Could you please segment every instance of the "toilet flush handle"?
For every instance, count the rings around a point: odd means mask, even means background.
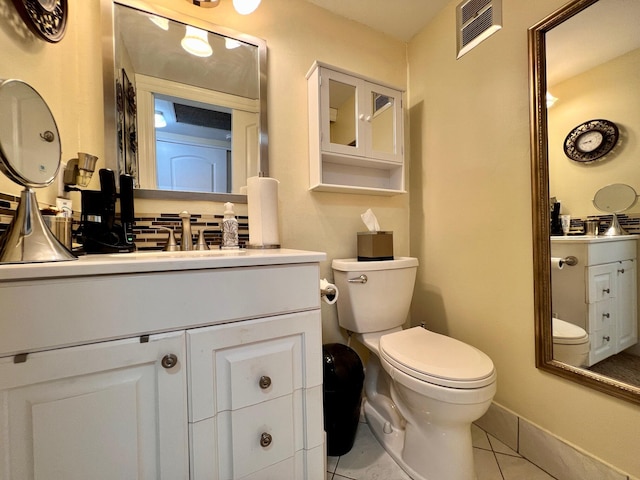
[[[368,280],[367,276],[363,274],[356,278],[348,279],[348,283],[357,283],[366,284]]]

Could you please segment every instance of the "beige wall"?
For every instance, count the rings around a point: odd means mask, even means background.
[[[527,29],[564,4],[566,0],[542,0],[534,2],[503,0],[503,18],[504,28],[459,60],[455,59],[455,0],[409,44],[410,85],[411,195],[411,253],[421,261],[412,310],[413,322],[423,320],[433,329],[463,340],[485,351],[494,360],[498,373],[498,390],[496,401],[571,443],[636,476],[640,475],[640,459],[637,454],[640,423],[637,407],[535,369],[532,269]]]

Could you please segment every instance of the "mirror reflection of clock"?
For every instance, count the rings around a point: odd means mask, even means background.
[[[595,130],[589,131],[582,134],[576,139],[576,148],[581,151],[587,153],[591,152],[598,148],[602,143],[604,139],[602,132]]]

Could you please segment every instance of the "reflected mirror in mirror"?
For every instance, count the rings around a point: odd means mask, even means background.
[[[640,119],[637,108],[640,73],[640,38],[637,27],[640,22],[640,2],[624,0],[573,0],[529,30],[532,97],[532,151],[533,173],[532,183],[536,320],[536,365],[540,368],[612,395],[640,404],[640,348],[637,342],[637,300],[636,235],[614,238],[594,238],[550,237],[550,196],[562,202],[562,213],[577,219],[599,216],[600,195],[593,195],[604,184],[618,184],[623,180],[632,185],[640,180],[636,162],[640,155],[640,146],[628,140],[640,133]],[[620,143],[612,153],[600,161],[586,164],[570,160],[564,153],[563,143],[571,129],[592,118],[608,118],[620,126]],[[581,240],[584,248],[596,243],[608,258],[614,258],[615,248],[622,248],[627,265],[604,272],[604,265],[589,265],[586,260],[577,265],[551,270],[551,255],[562,257],[570,254],[569,245],[578,245]],[[585,331],[589,335],[591,364],[583,366],[563,356],[556,324],[552,319],[554,312],[562,320]],[[564,288],[589,279],[590,272],[594,274],[594,286],[610,281],[611,287],[594,287],[594,292],[617,291],[614,302],[625,296],[627,308],[588,316],[589,308],[604,308],[608,299],[594,300],[586,294],[584,284],[580,294],[572,296]],[[609,209],[623,208],[631,215],[640,213],[634,210],[635,193],[631,187],[621,189],[620,204],[616,203],[618,195],[602,194],[602,205]],[[561,302],[581,312],[578,319],[572,319],[570,314],[560,313]],[[574,279],[559,286],[558,272]],[[547,103],[547,93],[558,99],[553,105]],[[599,356],[593,353],[608,350],[612,353]],[[572,335],[577,345],[580,335]],[[556,249],[559,244],[566,248],[560,251]]]
[[[604,187],[597,191],[593,200],[595,207],[604,212],[611,213],[621,213],[631,208],[636,203],[637,197],[637,193],[631,186],[624,184],[613,184]]]
[[[120,0],[112,4],[113,59],[105,59],[105,78],[113,78],[114,86],[106,86],[106,134],[115,139],[113,146],[118,171],[133,175],[136,179],[136,197],[169,198],[180,192],[182,198],[194,198],[183,193],[211,193],[213,200],[246,201],[246,196],[239,194],[248,177],[268,172],[266,116],[266,43],[259,39],[160,8],[156,10],[136,0]]]

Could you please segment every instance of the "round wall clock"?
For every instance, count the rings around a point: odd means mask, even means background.
[[[59,41],[63,38],[65,31],[68,13],[68,5],[67,0],[12,0],[22,19],[33,32],[48,42],[55,43]]]
[[[618,142],[619,134],[618,128],[613,122],[602,119],[595,119],[584,123],[574,128],[567,136],[564,143],[564,153],[571,159],[580,162],[591,162],[601,158],[611,151]]]

